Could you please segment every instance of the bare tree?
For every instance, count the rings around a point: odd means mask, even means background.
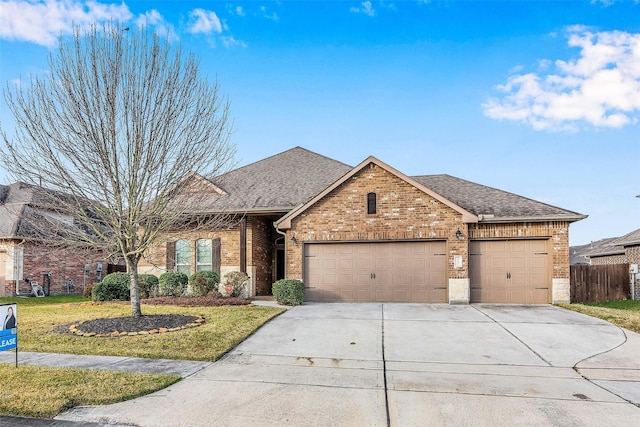
[[[13,179],[49,188],[48,209],[42,209],[39,216],[50,224],[38,229],[40,239],[92,248],[124,258],[131,281],[132,317],[141,316],[138,282],[138,261],[162,232],[181,224],[211,224],[216,222],[216,215],[202,213],[197,219],[192,214],[202,208],[202,197],[215,198],[216,194],[206,191],[207,180],[199,177],[219,175],[231,166],[235,148],[230,142],[229,102],[218,94],[217,82],[211,83],[201,75],[197,58],[146,29],[128,31],[113,23],[85,31],[76,28],[72,39],[60,39],[59,49],[49,55],[50,73],[31,77],[29,81],[4,89],[5,99],[16,120],[15,135],[10,140],[3,129],[3,162]],[[41,213],[52,210],[73,217],[73,223],[62,228],[53,225],[61,222]]]

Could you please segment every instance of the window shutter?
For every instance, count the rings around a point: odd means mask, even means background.
[[[176,242],[174,241],[170,241],[172,242],[167,242],[166,247],[166,267],[167,271],[171,271],[175,270],[176,260]]]
[[[221,238],[217,238],[212,240],[212,271],[220,275],[221,259]]]

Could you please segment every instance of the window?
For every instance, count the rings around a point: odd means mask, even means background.
[[[192,254],[191,243],[189,240],[178,240],[176,243],[176,271],[184,273],[190,276],[191,272]]]
[[[371,192],[367,194],[367,213],[370,214],[375,214],[376,212],[376,193]]]
[[[196,241],[196,271],[212,271],[212,240],[208,239],[200,239]]]

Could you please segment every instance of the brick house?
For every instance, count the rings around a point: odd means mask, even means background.
[[[206,209],[210,212],[232,212],[241,219],[221,228],[197,232],[186,231],[166,233],[140,263],[140,271],[158,274],[169,269],[192,273],[200,269],[212,269],[223,274],[235,270],[246,271],[251,278],[251,295],[270,295],[272,282],[280,278],[302,279],[305,283],[307,301],[447,302],[568,303],[570,299],[569,270],[569,224],[586,216],[510,193],[446,175],[429,175],[410,177],[371,156],[354,167],[301,148],[297,147],[209,180],[216,192]]]
[[[640,264],[640,228],[621,237],[615,238],[603,239],[594,243],[586,252],[585,256],[589,258],[591,265],[624,264]]]
[[[33,226],[30,222],[31,214],[47,215],[52,219],[66,223],[73,222],[70,217],[47,211],[42,201],[42,188],[19,182],[6,186],[0,184],[0,296],[19,295],[29,295],[32,289],[25,279],[30,279],[46,285],[46,293],[50,295],[72,292],[82,293],[84,284],[92,284],[113,268],[95,251],[48,246],[40,243],[33,235]],[[72,289],[68,286],[70,279],[74,285]]]

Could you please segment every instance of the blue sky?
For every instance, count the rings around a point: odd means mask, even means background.
[[[445,173],[589,215],[569,229],[572,245],[622,235],[640,227],[640,167],[640,1],[507,2],[431,1],[156,1],[0,0],[0,80],[4,86],[30,74],[46,72],[46,56],[60,34],[68,38],[73,24],[86,25],[111,19],[134,25],[146,23],[200,56],[202,69],[231,101],[239,166],[299,145],[354,166],[371,154],[409,175]],[[4,103],[0,101],[2,128],[12,133],[12,119]],[[4,170],[0,171],[0,182],[9,182]]]

